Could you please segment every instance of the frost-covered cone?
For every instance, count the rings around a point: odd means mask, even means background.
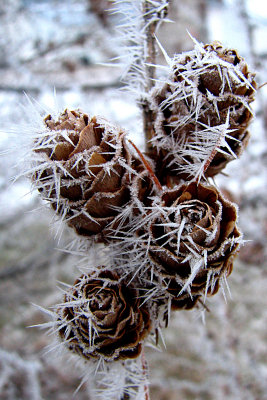
[[[133,359],[139,356],[142,349],[142,343],[148,334],[151,328],[150,314],[146,306],[142,304],[138,291],[132,284],[127,284],[119,279],[118,275],[112,272],[105,270],[104,267],[99,267],[99,272],[92,275],[82,275],[68,291],[65,295],[64,302],[57,308],[58,320],[58,330],[60,338],[70,350],[86,359],[101,359],[105,361],[109,361],[129,359]]]
[[[155,113],[155,135],[153,143],[160,153],[159,164],[163,171],[162,163],[164,158],[166,170],[178,172],[184,177],[193,177],[202,175],[213,176],[220,172],[229,161],[239,156],[247,144],[249,138],[248,127],[252,117],[250,104],[254,99],[256,84],[254,79],[256,74],[250,72],[244,59],[238,55],[236,51],[223,48],[219,42],[215,42],[204,46],[197,43],[194,50],[174,57],[170,62],[171,71],[167,81],[158,84],[152,92],[152,107]]]
[[[157,276],[161,279],[167,291],[172,296],[172,307],[188,309],[193,307],[201,296],[213,295],[218,291],[220,278],[225,278],[231,273],[234,259],[242,241],[241,234],[236,226],[237,212],[235,205],[224,199],[215,187],[194,183],[187,185],[182,185],[176,189],[164,191],[160,197],[155,199],[154,203],[149,208],[142,228],[138,230],[139,240],[143,245]]]
[[[129,201],[129,190],[128,185],[131,172],[132,159],[125,142],[125,134],[121,129],[98,117],[91,118],[82,112],[65,110],[56,121],[50,114],[44,120],[47,130],[34,142],[34,151],[36,159],[36,166],[33,180],[45,199],[49,201],[58,214],[79,234],[89,236],[100,234],[111,224],[118,215],[119,209]]]

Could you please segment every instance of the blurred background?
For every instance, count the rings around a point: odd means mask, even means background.
[[[139,110],[131,96],[121,92],[121,69],[102,65],[121,54],[118,40],[119,32],[114,27],[120,23],[120,16],[108,13],[106,9],[112,9],[112,0],[7,0],[0,2],[0,265],[0,400],[70,400],[80,381],[79,371],[65,359],[54,356],[54,352],[47,353],[45,349],[52,339],[44,332],[28,326],[46,322],[46,318],[32,303],[47,308],[61,301],[61,294],[57,287],[59,281],[72,283],[77,274],[77,259],[59,250],[73,238],[73,233],[65,229],[59,245],[51,229],[52,213],[44,207],[36,192],[31,192],[31,183],[22,177],[11,184],[11,178],[19,173],[16,163],[19,156],[19,147],[16,155],[6,152],[14,140],[22,140],[10,134],[16,125],[16,131],[25,121],[26,94],[31,100],[45,109],[55,107],[55,88],[57,108],[80,108],[91,115],[102,115],[127,129],[137,145],[141,143],[142,119]],[[160,351],[147,349],[151,381],[151,400],[267,400],[267,259],[266,255],[267,229],[267,86],[260,88],[254,105],[255,119],[251,126],[251,141],[241,159],[230,163],[225,171],[216,181],[240,207],[240,225],[248,241],[241,251],[233,272],[228,280],[231,296],[225,289],[226,301],[222,291],[209,301],[204,323],[198,310],[177,312],[165,332],[166,349]],[[194,48],[187,31],[201,42],[219,40],[227,47],[236,48],[256,72],[259,86],[267,81],[267,4],[265,0],[171,0],[169,17],[175,22],[163,24],[157,35],[169,55]],[[90,398],[85,384],[73,398],[82,400]],[[164,58],[159,54],[158,62],[164,64]]]

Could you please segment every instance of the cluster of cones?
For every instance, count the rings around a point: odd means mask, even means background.
[[[208,178],[217,175],[232,160],[240,155],[247,144],[249,135],[247,129],[252,116],[250,108],[256,86],[254,74],[250,73],[244,60],[233,50],[224,49],[219,43],[203,46],[197,44],[193,51],[175,57],[171,60],[169,76],[152,89],[148,99],[154,119],[150,154],[143,154],[128,141],[123,130],[99,117],[91,118],[83,112],[66,110],[56,119],[49,115],[44,120],[44,134],[34,142],[35,171],[32,179],[42,195],[52,206],[56,213],[86,241],[104,243],[110,253],[110,266],[100,265],[88,274],[83,274],[66,293],[62,304],[56,308],[59,337],[71,351],[86,359],[123,360],[139,357],[144,341],[150,333],[154,333],[168,320],[171,309],[191,309],[205,303],[206,297],[213,295],[218,291],[221,283],[232,271],[234,259],[242,242],[242,235],[237,226],[237,207],[223,196],[217,188],[209,183]]]

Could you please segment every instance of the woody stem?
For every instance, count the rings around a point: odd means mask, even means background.
[[[146,359],[145,356],[144,350],[143,349],[141,356],[142,367],[145,384],[144,385],[144,392],[145,396],[144,400],[150,400],[149,386],[148,386],[147,382],[148,368],[148,364]]]
[[[144,350],[142,350],[141,357],[142,372],[143,376],[144,384],[144,400],[150,400],[150,396],[148,382],[148,365],[145,357]],[[127,392],[126,391],[123,393],[123,397],[122,395],[121,400],[131,400],[132,396]]]
[[[146,151],[148,154],[153,152],[151,141],[154,135],[154,123],[155,118],[154,113],[151,109],[146,95],[147,95],[155,84],[156,68],[155,70],[156,58],[156,46],[155,35],[157,28],[162,20],[167,14],[167,10],[168,0],[164,8],[164,13],[161,14],[165,16],[156,15],[155,7],[150,1],[144,0],[143,3],[143,11],[144,31],[145,35],[144,48],[145,78],[145,83],[144,87],[145,95],[141,102],[143,113],[143,123],[146,145]]]
[[[141,152],[133,142],[129,139],[128,140],[128,141],[133,147],[136,151],[140,158],[144,166],[148,172],[156,187],[159,191],[160,193],[163,189],[157,177],[153,171],[153,170],[150,164],[145,158]]]

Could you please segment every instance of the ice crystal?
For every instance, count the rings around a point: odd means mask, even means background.
[[[247,127],[253,115],[250,104],[253,100],[256,86],[253,73],[249,72],[247,65],[241,57],[233,50],[224,49],[218,42],[205,46],[195,41],[195,49],[169,59],[169,77],[163,81],[159,81],[151,93],[152,108],[155,114],[155,134],[151,141],[158,152],[163,151],[167,170],[172,171],[178,175],[200,180],[204,175],[213,176],[223,168],[229,160],[237,158],[247,144],[248,138]]]
[[[66,224],[74,228],[76,237],[63,251],[80,257],[76,267],[83,273],[73,284],[62,287],[63,300],[51,310],[43,310],[52,320],[41,325],[58,338],[58,344],[51,346],[50,351],[69,351],[85,371],[82,383],[94,378],[91,388],[94,397],[107,400],[120,400],[124,397],[139,400],[147,398],[147,371],[143,353],[145,342],[157,347],[160,336],[163,343],[162,328],[167,325],[173,310],[188,310],[198,306],[203,309],[208,296],[214,295],[220,287],[228,289],[227,278],[232,273],[233,261],[243,241],[242,235],[237,226],[238,211],[236,206],[225,198],[217,188],[209,183],[209,178],[221,171],[228,161],[238,157],[245,146],[249,137],[247,128],[252,116],[250,105],[253,99],[256,84],[243,59],[234,51],[225,50],[220,44],[203,45],[195,41],[195,50],[169,58],[163,49],[169,72],[168,77],[157,81],[156,87],[150,90],[156,81],[151,69],[149,40],[166,17],[168,0],[115,0],[115,9],[124,15],[125,21],[119,28],[125,46],[121,59],[125,69],[122,77],[145,112],[149,112],[153,132],[149,154],[143,155],[130,140],[126,141],[126,131],[100,117],[90,117],[79,110],[50,113],[44,119],[32,103],[30,111],[31,125],[22,129],[27,139],[26,152],[20,149],[18,158],[26,159],[27,165],[24,172],[59,217],[59,230]],[[131,153],[129,143],[138,154]]]
[[[128,89],[134,93],[138,101],[147,97],[147,92],[146,87],[147,83],[150,79],[147,68],[148,66],[148,58],[147,37],[146,32],[149,27],[154,24],[155,33],[162,22],[166,20],[169,0],[153,0],[149,1],[141,0],[114,0],[115,6],[114,11],[122,14],[124,21],[118,28],[119,34],[119,40],[121,44],[121,49],[120,64],[123,68],[122,81],[126,83]]]

